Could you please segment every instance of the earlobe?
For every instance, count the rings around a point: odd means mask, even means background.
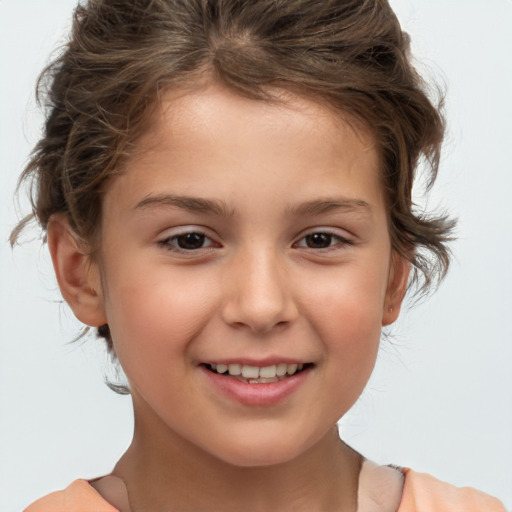
[[[407,290],[411,265],[407,259],[400,255],[394,253],[392,257],[392,261],[384,305],[382,321],[383,326],[389,325],[396,321],[399,315],[401,306]]]
[[[97,264],[92,263],[89,256],[73,231],[65,215],[61,214],[53,214],[50,219],[48,225],[48,244],[58,284],[63,297],[71,308],[78,319],[83,323],[90,326],[99,326],[107,323],[104,310],[103,296],[99,271]]]

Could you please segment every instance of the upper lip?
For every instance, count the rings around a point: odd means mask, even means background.
[[[286,364],[306,364],[310,362],[294,358],[280,357],[273,357],[258,359],[243,357],[239,358],[221,358],[202,361],[201,364],[222,364],[226,365],[235,364],[259,367],[266,367],[285,363]]]

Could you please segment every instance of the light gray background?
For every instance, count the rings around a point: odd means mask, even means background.
[[[512,103],[510,96],[512,89],[512,0],[393,0],[393,4],[405,29],[411,33],[415,55],[448,84],[447,108],[450,126],[440,178],[429,204],[448,208],[460,219],[454,262],[447,280],[429,301],[405,313],[393,332],[393,341],[384,343],[376,371],[364,395],[341,424],[345,439],[361,452],[379,462],[409,466],[455,484],[474,486],[500,497],[510,509],[512,505],[512,263],[512,158]],[[101,383],[105,358],[95,342],[69,344],[79,328],[59,299],[46,250],[37,240],[11,251],[5,239],[16,220],[13,196],[17,177],[39,133],[41,120],[32,95],[37,74],[67,30],[74,0],[0,0],[0,467],[0,511],[16,511],[43,494],[64,486],[77,477],[91,478],[108,472],[130,441],[131,428],[130,398],[116,396]]]

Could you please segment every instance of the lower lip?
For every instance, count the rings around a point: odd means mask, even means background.
[[[247,406],[255,406],[266,407],[276,405],[292,394],[303,384],[311,370],[309,367],[294,375],[273,383],[267,383],[251,384],[215,373],[202,366],[200,368],[208,380],[216,389],[229,398]]]

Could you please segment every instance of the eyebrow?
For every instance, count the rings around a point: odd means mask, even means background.
[[[212,214],[224,217],[229,217],[234,215],[234,210],[230,209],[224,201],[218,200],[179,195],[165,194],[151,195],[146,197],[136,204],[134,210],[143,210],[156,208],[175,207],[187,210],[195,213]],[[294,205],[289,205],[284,212],[288,215],[297,216],[312,216],[325,214],[336,210],[340,211],[361,213],[366,214],[371,214],[371,207],[367,202],[357,199],[342,198],[334,198],[318,199]]]
[[[338,210],[339,211],[360,213],[369,215],[371,212],[371,205],[365,201],[358,199],[352,199],[341,197],[337,198],[333,198],[319,199],[310,201],[296,205],[290,205],[287,209],[287,213],[296,216],[311,216],[320,215]]]
[[[164,194],[158,195],[151,195],[143,199],[135,205],[135,210],[142,210],[165,207],[175,207],[187,210],[195,213],[214,214],[219,216],[228,217],[233,215],[233,211],[229,209],[224,201],[178,195]]]

